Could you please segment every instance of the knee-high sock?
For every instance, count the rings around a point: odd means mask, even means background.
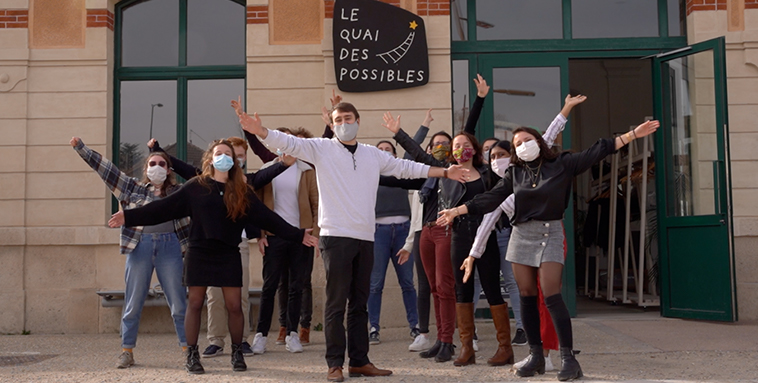
[[[522,321],[529,345],[540,345],[542,344],[540,332],[540,320],[538,304],[538,296],[520,296]]]
[[[565,348],[573,349],[573,337],[571,321],[569,312],[560,293],[545,298],[545,302],[552,318],[559,341],[560,347]]]

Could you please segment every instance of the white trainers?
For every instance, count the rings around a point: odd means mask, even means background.
[[[472,343],[473,343],[473,350],[476,352],[480,351],[479,350],[478,344],[478,340],[474,339]]]
[[[286,350],[292,353],[299,353],[303,352],[303,347],[301,344],[300,339],[298,333],[293,331],[285,338]]]
[[[519,369],[524,366],[527,363],[529,356],[528,354],[527,357],[520,361],[514,364],[513,367],[515,369]]]
[[[415,338],[412,344],[408,346],[409,351],[414,352],[419,352],[427,350],[431,347],[431,343],[427,338],[426,334],[418,334]]]
[[[263,334],[259,332],[255,336],[253,342],[252,349],[254,354],[264,354],[266,350],[267,337],[263,336]]]
[[[549,355],[547,356],[545,356],[545,371],[554,371],[555,369],[554,365],[553,364]]]

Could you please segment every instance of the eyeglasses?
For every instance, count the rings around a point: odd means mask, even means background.
[[[435,142],[431,145],[434,147],[441,146],[449,146],[450,144],[450,142],[448,141],[442,141],[440,142]]]
[[[148,163],[149,167],[152,167],[158,165],[162,167],[166,167],[167,163],[164,161],[157,161],[159,162],[153,161],[149,161]]]

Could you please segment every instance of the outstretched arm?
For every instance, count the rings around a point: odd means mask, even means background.
[[[383,117],[384,122],[383,126],[393,133],[393,137],[399,145],[405,149],[406,153],[406,157],[410,156],[410,160],[423,163],[432,166],[437,166],[442,167],[447,164],[443,161],[436,160],[431,154],[426,153],[420,145],[420,144],[416,142],[404,131],[400,128],[400,116],[396,119],[392,116],[390,112],[386,112]]]
[[[137,180],[118,169],[112,162],[105,158],[99,153],[91,149],[84,144],[79,137],[72,137],[70,144],[82,158],[101,178],[116,198],[120,201],[126,200],[138,186]]]
[[[114,227],[125,226],[129,227],[151,225],[155,225],[164,222],[185,217],[191,215],[190,202],[191,196],[187,195],[188,186],[192,186],[192,180],[175,192],[166,197],[152,202],[141,207],[118,212],[112,216],[109,222],[109,227]]]

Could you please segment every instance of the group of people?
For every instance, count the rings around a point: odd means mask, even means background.
[[[422,145],[432,121],[431,110],[413,139],[401,127],[400,118],[386,112],[383,125],[406,152],[406,159],[398,159],[395,145],[386,139],[373,146],[357,142],[361,116],[355,106],[334,95],[331,110],[323,110],[327,126],[322,138],[314,138],[305,128],[267,130],[258,114],[247,115],[238,101],[231,101],[247,140],[237,137],[213,141],[204,155],[201,170],[166,154],[152,139],[141,180],[132,178],[74,136],[70,144],[101,177],[119,201],[122,209],[108,220],[111,227],[121,227],[121,253],[126,255],[125,298],[121,329],[122,350],[117,367],[133,366],[139,319],[154,269],[169,304],[179,342],[185,351],[187,372],[204,373],[198,343],[202,305],[208,296],[208,345],[201,357],[221,355],[227,330],[231,338],[231,361],[234,371],[246,371],[245,355],[265,353],[277,289],[280,297],[280,331],[277,340],[291,352],[301,352],[309,337],[312,308],[310,276],[315,256],[321,256],[326,274],[324,325],[328,381],[342,381],[347,349],[349,376],[387,376],[393,372],[375,367],[368,358],[369,345],[379,343],[382,292],[389,262],[396,270],[413,342],[408,349],[439,362],[454,360],[453,336],[457,322],[461,347],[453,362],[457,367],[475,363],[477,347],[474,311],[481,290],[486,294],[496,331],[498,348],[487,364],[494,366],[514,364],[512,344],[529,344],[529,357],[515,364],[517,376],[526,377],[546,373],[546,351],[560,349],[559,381],[581,378],[583,371],[576,360],[569,313],[560,292],[566,242],[561,221],[568,204],[573,178],[632,140],[654,133],[659,122],[647,121],[626,134],[600,141],[583,152],[562,154],[551,148],[573,107],[587,99],[583,96],[566,96],[565,105],[543,136],[533,128],[516,128],[511,142],[488,138],[481,146],[474,133],[489,86],[481,76],[476,77],[477,94],[464,130],[453,136],[443,131],[434,134],[425,149]],[[256,238],[263,258],[263,284],[260,313],[252,347],[247,340],[248,239]],[[266,163],[258,173],[245,173],[247,145]],[[516,319],[516,332],[512,339],[508,308],[499,290],[502,272]],[[433,301],[437,330],[435,343],[429,339],[429,311]],[[189,181],[178,186],[174,173]],[[412,280],[415,263],[419,293]],[[409,203],[408,190],[416,190]]]

